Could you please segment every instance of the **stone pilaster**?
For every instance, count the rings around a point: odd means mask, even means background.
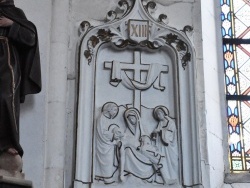
[[[52,13],[51,36],[51,50],[49,68],[48,99],[47,123],[46,138],[46,148],[45,176],[44,187],[50,188],[60,188],[64,187],[65,155],[65,143],[66,113],[66,96],[67,72],[68,50],[68,43],[69,39],[68,32],[68,26],[69,0],[53,0],[52,3]]]

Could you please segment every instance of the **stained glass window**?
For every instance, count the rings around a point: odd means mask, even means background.
[[[220,0],[222,13],[221,13],[224,59],[225,81],[225,90],[227,102],[227,109],[229,150],[230,171],[234,173],[241,172],[245,172],[250,170],[250,0]]]

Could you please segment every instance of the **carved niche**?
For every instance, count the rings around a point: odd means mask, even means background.
[[[122,15],[110,10],[107,17],[107,23],[93,28],[87,20],[82,22],[80,28],[81,33],[79,47],[79,83],[77,145],[76,157],[75,188],[92,187],[150,187],[154,186],[163,187],[178,187],[200,184],[199,155],[194,93],[194,52],[190,41],[186,34],[193,29],[189,26],[185,26],[183,30],[179,31],[166,24],[167,16],[161,13],[156,20],[150,13],[158,6],[153,2],[146,2],[142,0],[128,1],[123,0],[118,2]]]

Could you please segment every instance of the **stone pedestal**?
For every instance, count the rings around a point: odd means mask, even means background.
[[[17,178],[10,177],[4,176],[0,176],[0,188],[32,188],[32,182],[30,181]]]
[[[24,179],[24,173],[21,172],[23,164],[22,159],[19,155],[13,155],[6,152],[5,152],[0,155],[0,188],[32,188],[32,182]]]

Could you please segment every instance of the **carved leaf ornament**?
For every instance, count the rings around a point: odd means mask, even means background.
[[[187,65],[187,64],[191,59],[191,55],[188,49],[188,45],[185,42],[178,38],[178,36],[174,34],[171,33],[165,36],[159,37],[162,38],[167,42],[165,43],[172,45],[173,43],[176,44],[176,50],[180,52],[180,51],[184,51],[185,53],[181,60],[182,60],[182,66],[185,70],[185,68]]]
[[[124,39],[119,31],[113,32],[110,30],[100,29],[95,37],[94,35],[89,39],[88,44],[88,50],[85,50],[84,54],[85,56],[88,60],[88,64],[90,64],[92,60],[93,50],[100,42],[100,41],[105,42],[113,42],[113,44],[119,48],[124,48],[128,46],[136,46],[138,45],[142,47],[147,47],[151,49],[157,49],[162,46],[155,45],[155,42],[154,42],[147,40],[139,42],[139,43],[135,41],[128,39]],[[175,43],[175,47],[178,52],[182,51],[185,52],[181,60],[182,60],[182,66],[184,70],[187,65],[187,64],[191,59],[191,54],[189,51],[188,46],[185,42],[178,38],[178,36],[174,34],[171,33],[165,36],[161,36],[160,38],[164,39],[166,44],[173,46]]]
[[[94,53],[98,47],[100,45],[104,43],[111,42],[118,48],[124,48],[128,46],[137,46],[146,47],[150,49],[157,49],[165,45],[158,39],[163,39],[165,44],[169,45],[176,49],[176,50],[180,55],[182,66],[184,70],[188,63],[191,59],[191,55],[188,44],[178,37],[176,34],[170,33],[158,37],[140,41],[138,42],[131,39],[127,37],[124,31],[119,31],[121,30],[118,26],[117,29],[113,27],[103,28],[98,30],[96,34],[91,36],[88,40],[87,44],[87,48],[84,52],[84,55],[88,61],[89,66],[92,61]],[[119,8],[123,11],[122,15],[118,18],[118,13],[114,11],[108,11],[107,16],[108,23],[113,23],[117,22],[126,16],[131,10],[132,6],[126,0],[122,0],[118,2]],[[151,1],[144,6],[145,11],[154,19],[151,14],[156,8],[156,3]],[[163,25],[167,26],[168,21],[167,20],[167,16],[161,13],[155,21]],[[186,32],[190,32],[194,29],[190,26],[185,26],[181,31],[187,36]],[[151,25],[149,30],[153,28],[154,23],[150,23]],[[128,25],[127,21],[125,21],[125,25]],[[152,34],[153,30],[148,32]]]

